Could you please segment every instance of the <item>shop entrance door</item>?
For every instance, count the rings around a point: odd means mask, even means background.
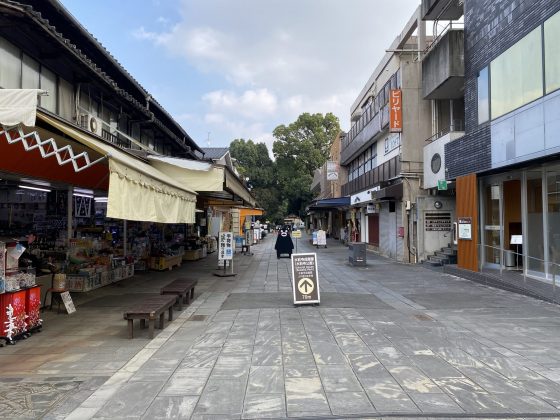
[[[483,226],[483,245],[484,261],[486,264],[499,265],[502,263],[501,253],[502,247],[502,224],[501,220],[502,206],[502,187],[501,183],[492,183],[484,187],[484,209],[483,213],[484,217]]]
[[[491,182],[485,185],[483,191],[484,196],[483,205],[483,249],[484,261],[486,265],[511,268],[515,267],[522,268],[522,258],[515,256],[517,252],[522,253],[522,245],[512,245],[512,236],[522,236],[521,179],[510,179],[497,182]]]
[[[379,247],[379,214],[375,213],[376,214],[368,214],[368,231],[369,235],[368,236],[369,240],[368,241],[369,245],[376,246],[374,247]]]

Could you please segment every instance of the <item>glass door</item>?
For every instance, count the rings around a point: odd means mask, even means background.
[[[502,226],[501,222],[502,194],[502,183],[493,183],[484,186],[484,222],[483,231],[485,263],[500,265],[502,264]]]

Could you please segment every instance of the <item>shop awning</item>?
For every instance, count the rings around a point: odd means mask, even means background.
[[[38,111],[38,118],[56,128],[75,140],[108,157],[109,163],[109,185],[107,217],[138,221],[145,221],[163,223],[195,223],[195,213],[196,193],[182,185],[157,169],[145,162],[115,147],[98,140],[76,128],[70,126]]]
[[[350,206],[350,196],[344,197],[333,198],[318,200],[311,204],[308,208],[342,208]]]
[[[233,174],[230,171],[226,170],[225,175],[226,188],[246,202],[249,205],[254,207],[256,204],[256,200],[243,185],[239,179]]]
[[[401,181],[400,183],[389,186],[381,189],[377,191],[372,192],[372,197],[374,200],[383,201],[400,198],[403,196],[403,184]]]
[[[8,128],[0,126],[0,171],[18,175],[22,177],[39,179],[55,183],[62,183],[90,189],[108,190],[108,165],[105,155],[96,152],[81,144],[54,134],[37,127],[31,128],[19,124]]]
[[[179,183],[194,191],[207,192],[223,191],[224,183],[224,168],[216,166],[210,163],[172,157],[149,155],[148,159],[151,165],[172,178]]]

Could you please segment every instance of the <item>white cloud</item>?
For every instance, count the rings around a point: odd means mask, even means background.
[[[343,129],[348,129],[350,106],[391,43],[419,4],[419,0],[394,0],[390,2],[366,0],[341,1],[337,0],[235,0],[182,0],[181,9],[173,19],[177,24],[164,31],[141,27],[134,34],[138,39],[151,42],[176,57],[184,59],[187,65],[205,75],[208,82],[214,82],[198,100],[202,100],[201,118],[207,125],[207,131],[229,132],[230,141],[234,138],[263,138],[270,142],[272,129],[276,126],[294,121],[301,112],[332,112],[340,118]]]
[[[213,109],[234,114],[241,115],[247,118],[252,119],[260,118],[264,115],[269,115],[275,113],[277,106],[277,97],[271,93],[266,89],[260,89],[258,90],[248,90],[237,96],[233,91],[215,91],[205,94],[202,99]]]

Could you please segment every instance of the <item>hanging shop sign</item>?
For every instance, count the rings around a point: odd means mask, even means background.
[[[390,130],[388,131],[395,133],[395,132],[399,133],[402,132],[402,91],[399,89],[392,89],[390,92],[390,100],[389,104],[390,110]]]
[[[327,161],[327,181],[337,181],[338,179],[338,165],[336,162],[332,161]]]
[[[292,281],[294,304],[309,304],[320,303],[319,280],[317,266],[317,259],[315,253],[307,253],[303,254],[292,254],[291,258],[292,266]]]
[[[459,239],[468,240],[472,240],[472,218],[470,217],[461,217],[463,218],[458,218],[458,235]]]

